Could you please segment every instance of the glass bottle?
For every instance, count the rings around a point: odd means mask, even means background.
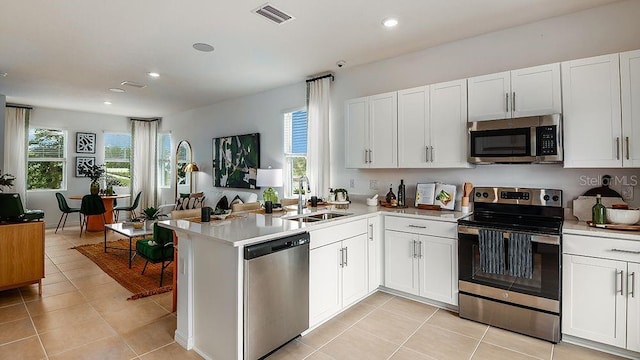
[[[386,195],[386,201],[388,204],[393,206],[394,204],[397,205],[397,199],[395,194],[393,193],[392,188],[392,184],[390,184],[390,188],[389,191]]]
[[[331,187],[330,189],[329,196],[329,201],[331,202],[335,202],[336,199],[334,191]]]
[[[405,200],[406,190],[405,185],[403,181],[403,179],[401,179],[401,182],[398,188],[398,206],[403,207],[405,206]]]
[[[592,222],[595,224],[606,224],[607,220],[606,219],[606,209],[604,205],[602,204],[601,195],[597,193],[596,199],[596,203],[592,208]]]

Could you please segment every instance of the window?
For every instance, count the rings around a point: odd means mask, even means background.
[[[284,114],[284,136],[285,142],[284,146],[285,152],[285,177],[284,179],[285,195],[289,197],[296,195],[298,191],[297,187],[294,183],[294,179],[306,174],[307,168],[307,110],[299,110]]]
[[[104,133],[104,156],[106,175],[107,186],[109,185],[123,187],[131,187],[131,134]]]
[[[165,134],[158,134],[157,145],[157,170],[158,188],[167,188],[171,187],[171,183],[172,179],[171,174],[171,137],[169,133]]]
[[[66,188],[65,166],[66,162],[66,131],[60,130],[41,128],[33,128],[29,127],[28,148],[27,181],[27,190],[58,190]]]

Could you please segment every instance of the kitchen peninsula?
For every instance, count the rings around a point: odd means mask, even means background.
[[[201,223],[179,220],[160,221],[161,226],[175,230],[178,236],[177,325],[175,340],[186,349],[193,349],[205,358],[218,359],[243,359],[244,353],[243,311],[244,297],[244,247],[289,235],[309,232],[311,236],[310,291],[310,329],[327,320],[377,289],[381,284],[382,254],[381,215],[436,224],[445,224],[447,234],[454,238],[457,219],[467,215],[459,212],[435,211],[412,209],[389,209],[365,206],[353,203],[348,210],[329,210],[334,213],[344,213],[349,215],[323,221],[309,222],[293,219],[298,215],[295,210],[282,214],[243,213],[237,218]],[[331,252],[328,262],[319,256],[320,250],[330,248],[332,242],[337,243],[345,242],[356,238],[360,247],[349,248],[349,260],[353,255],[353,267],[362,265],[363,269],[355,278],[359,285],[350,298],[338,300],[340,308],[322,305],[314,294],[314,286],[326,286],[327,282],[318,283],[315,269],[339,257]],[[447,264],[451,277],[450,284],[457,284],[457,254],[453,245]],[[304,214],[330,211],[318,208],[305,210]],[[457,294],[457,286],[447,286],[448,292]],[[349,281],[345,280],[340,282],[344,288]],[[441,226],[435,226],[439,231],[443,231]]]

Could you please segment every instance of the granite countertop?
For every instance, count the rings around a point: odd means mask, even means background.
[[[353,200],[348,209],[334,209],[330,207],[306,208],[302,214],[328,211],[346,213],[348,216],[312,223],[307,223],[285,219],[298,215],[297,209],[265,214],[251,212],[239,213],[234,213],[237,217],[220,220],[213,220],[208,223],[199,223],[182,219],[160,221],[159,225],[181,232],[189,233],[199,236],[210,238],[228,245],[237,246],[244,246],[265,241],[279,237],[327,227],[360,219],[365,219],[379,214],[400,216],[420,219],[453,222],[470,214],[456,211],[446,211],[422,210],[414,208],[408,208],[402,209],[367,206],[362,202]]]
[[[591,227],[587,223],[576,220],[565,220],[563,224],[563,234],[567,234],[582,235],[596,237],[619,239],[636,241],[640,241],[640,231],[632,231],[614,230]]]

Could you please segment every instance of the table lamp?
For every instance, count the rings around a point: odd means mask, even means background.
[[[195,162],[190,162],[186,164],[183,169],[184,172],[194,172],[199,171],[199,169]]]
[[[275,204],[279,202],[278,193],[273,187],[281,187],[283,183],[282,169],[273,169],[270,167],[266,169],[257,169],[256,186],[262,187],[264,186],[269,187],[263,191],[263,199],[266,203],[266,201],[270,201]]]

